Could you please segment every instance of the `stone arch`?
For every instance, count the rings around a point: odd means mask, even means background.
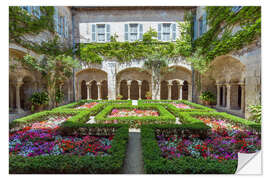
[[[29,76],[25,76],[23,79],[23,83],[21,87],[20,88],[20,100],[21,108],[26,111],[31,110],[31,101],[30,103],[29,99],[34,92],[36,90],[33,87],[33,82],[34,84],[33,78]]]
[[[175,80],[173,82],[172,80],[171,94],[171,99],[174,100],[178,100],[179,98],[179,82]]]
[[[126,80],[122,80],[120,83],[120,94],[124,97],[121,99],[128,99],[128,90],[127,81]]]
[[[161,82],[160,97],[160,99],[168,99],[168,82],[164,80]]]
[[[81,99],[87,99],[87,89],[86,82],[84,79],[81,83]]]
[[[105,80],[101,82],[101,99],[108,99],[108,84],[107,80]]]
[[[149,90],[150,91],[149,85],[148,81],[144,80],[142,82],[141,92],[141,96],[143,96],[140,98],[145,99],[146,99],[146,94]]]
[[[192,82],[192,71],[186,68],[187,67],[180,66],[176,66],[176,65],[174,66],[170,66],[170,68],[171,70],[162,76],[162,81],[165,80],[180,80],[185,81],[185,80],[190,83]]]
[[[91,81],[90,85],[91,83],[91,97],[90,95],[91,99],[93,99],[97,100],[98,98],[98,90],[97,81],[93,80],[94,81]]]
[[[80,86],[82,81],[89,82],[94,82],[95,80],[94,87],[94,92],[93,97],[98,98],[98,91],[96,85],[97,87],[97,82],[101,82],[105,80],[107,81],[107,73],[104,71],[100,69],[92,68],[86,68],[88,69],[84,69],[76,73],[76,78],[78,93],[82,92],[81,90],[81,86]],[[82,98],[82,94],[77,94],[77,98],[79,99]],[[91,91],[90,98],[92,98],[92,88]],[[87,93],[87,90],[86,91]]]
[[[130,99],[135,100],[139,99],[139,89],[138,82],[136,80],[132,80],[134,81],[131,81],[130,92]]]

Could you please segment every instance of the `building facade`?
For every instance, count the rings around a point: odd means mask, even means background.
[[[121,63],[113,59],[104,59],[101,64],[81,63],[81,68],[75,70],[73,78],[67,79],[63,87],[65,96],[63,104],[76,100],[85,99],[116,99],[117,95],[121,94],[124,99],[146,99],[146,92],[157,93],[157,99],[167,99],[171,100],[184,99],[200,103],[199,96],[202,91],[209,90],[217,95],[217,108],[248,117],[247,106],[253,104],[257,104],[260,100],[260,70],[261,60],[260,39],[253,44],[239,51],[216,58],[211,64],[214,68],[205,74],[200,76],[201,80],[201,89],[199,90],[194,86],[196,79],[194,75],[196,73],[183,57],[179,57],[176,61],[170,63],[168,67],[174,67],[174,70],[162,76],[159,88],[155,88],[153,81],[153,72],[149,71],[144,68],[144,60],[132,60],[131,62]],[[180,35],[177,23],[184,21],[185,12],[191,11],[195,13],[194,24],[194,39],[196,39],[208,30],[206,19],[206,13],[203,7],[55,7],[55,13],[54,17],[55,25],[55,29],[62,42],[68,46],[73,47],[77,44],[82,43],[104,43],[109,42],[112,35],[117,35],[117,40],[122,42],[126,41],[130,42],[142,39],[142,35],[151,28],[158,32],[158,40],[174,42]],[[27,100],[33,92],[44,88],[44,82],[40,81],[41,75],[29,71],[21,67],[19,71],[10,69],[9,81],[10,95],[9,105],[11,114],[22,114],[29,111],[30,104]],[[16,62],[11,59],[23,57],[27,52],[38,58],[40,55],[14,43],[10,43],[9,47],[10,53],[10,66]],[[35,42],[47,41],[54,36],[48,32],[45,31],[37,35],[24,37]],[[25,10],[31,13],[31,8],[25,7]]]

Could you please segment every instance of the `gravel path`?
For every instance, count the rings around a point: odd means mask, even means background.
[[[126,156],[122,173],[125,174],[142,174],[144,173],[143,164],[142,154],[141,143],[141,136],[140,132],[129,132],[129,136],[128,145]]]

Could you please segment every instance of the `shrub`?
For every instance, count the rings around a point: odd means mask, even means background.
[[[248,107],[249,111],[252,115],[250,119],[251,119],[256,122],[259,123],[261,123],[262,107],[261,105],[251,105]]]
[[[199,96],[201,100],[211,102],[215,102],[216,100],[216,98],[214,94],[209,91],[203,91],[205,92],[201,92],[203,93]]]

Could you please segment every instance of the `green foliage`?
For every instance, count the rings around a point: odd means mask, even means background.
[[[161,151],[159,147],[156,139],[156,135],[162,133],[178,134],[180,135],[186,133],[194,133],[200,129],[195,129],[191,126],[181,125],[143,125],[141,129],[142,143],[143,157],[144,165],[144,169],[147,174],[232,174],[236,171],[237,165],[237,160],[229,160],[221,162],[217,160],[208,158],[207,159],[201,158],[183,157],[179,158],[175,158],[171,160],[163,158],[161,155]]]
[[[128,139],[128,127],[123,125],[103,125],[97,124],[93,125],[88,124],[68,123],[67,127],[73,131],[68,131],[69,135],[71,135],[75,132],[81,134],[85,134],[87,131],[89,135],[98,135],[103,134],[110,135],[114,135],[112,143],[111,151],[111,155],[102,157],[100,156],[94,157],[88,156],[66,155],[42,156],[29,157],[15,156],[10,156],[9,161],[9,173],[14,174],[106,174],[119,173],[123,165],[124,160],[126,152],[126,148]],[[107,132],[112,132],[111,134]]]
[[[249,111],[252,115],[251,119],[256,122],[259,123],[261,123],[262,110],[262,106],[260,105],[251,105],[248,107]]]
[[[205,101],[214,102],[216,101],[216,98],[214,94],[209,91],[203,91],[205,92],[201,92],[203,93],[199,96],[201,100]]]
[[[218,7],[210,6],[206,7],[207,15],[207,24],[209,25],[210,29],[200,37],[194,41],[194,50],[193,57],[187,58],[192,64],[195,69],[203,73],[207,67],[214,58],[218,56],[224,55],[233,51],[239,50],[253,42],[256,38],[260,37],[261,33],[261,7],[257,6],[243,6],[241,10],[236,13],[232,11],[232,7],[228,6],[220,6]],[[234,34],[232,31],[235,26],[239,26],[242,28]],[[196,58],[198,60],[196,63]]]
[[[48,102],[48,94],[45,92],[36,92],[32,94],[30,98],[31,103],[34,105],[40,105],[47,104]]]
[[[61,103],[63,101],[64,97],[64,93],[58,88],[57,87],[55,98],[56,103]]]
[[[101,112],[96,115],[95,119],[97,123],[113,123],[114,120],[121,124],[128,124],[132,127],[138,127],[142,124],[153,124],[151,123],[160,124],[166,124],[175,123],[175,117],[161,105],[153,104],[155,105],[141,105],[135,106],[127,104],[112,104],[114,105],[109,105],[104,108]],[[133,108],[145,110],[146,109],[153,109],[158,111],[159,115],[160,116],[146,116],[140,117],[136,116],[122,117],[107,117],[111,112],[114,109],[135,109]]]

